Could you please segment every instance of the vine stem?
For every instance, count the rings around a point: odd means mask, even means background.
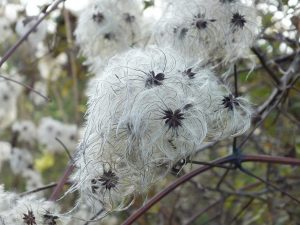
[[[8,50],[1,59],[0,62],[0,69],[2,66],[11,56],[19,47],[28,37],[38,26],[47,16],[57,8],[59,4],[65,1],[66,0],[57,0],[48,11],[46,8],[46,11],[42,17],[38,19],[36,23],[19,39],[17,43]]]
[[[78,81],[78,73],[76,63],[76,57],[74,53],[74,45],[72,33],[72,25],[71,23],[69,11],[64,7],[63,12],[65,23],[66,34],[68,47],[69,69],[70,72],[72,77],[73,83],[73,101],[76,124],[78,125],[80,121],[80,117],[78,109],[79,105],[79,100]]]
[[[0,75],[0,78],[4,78],[3,79],[17,84],[24,87],[38,95],[44,99],[48,102],[51,102],[51,99],[48,97],[44,95],[40,92],[36,90],[28,85],[13,79],[7,77],[2,75]]]
[[[69,164],[65,171],[63,175],[58,182],[53,191],[49,199],[51,201],[56,201],[59,197],[59,196],[62,191],[64,186],[68,181],[69,176],[70,176],[73,171],[75,167],[75,165],[71,163],[72,164]]]
[[[216,160],[211,163],[211,165],[207,165],[200,167],[193,171],[181,177],[176,180],[163,190],[157,194],[152,198],[143,206],[139,209],[126,220],[122,225],[131,225],[154,205],[161,200],[178,187],[194,177],[209,170],[215,166],[212,164],[220,165],[234,162],[237,158],[233,155],[229,155],[231,156],[224,157]],[[296,166],[300,166],[300,160],[292,158],[285,157],[281,157],[262,155],[243,155],[240,160],[242,162],[255,162],[268,163],[286,165]]]

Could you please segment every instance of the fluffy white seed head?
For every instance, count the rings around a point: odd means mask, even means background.
[[[34,87],[33,87],[35,91],[37,91],[43,95],[46,96],[48,95],[48,90],[47,83],[43,81],[37,81],[36,83],[35,81]],[[36,93],[32,91],[31,91],[29,95],[30,100],[37,106],[39,106],[44,105],[47,101],[42,97]]]
[[[80,14],[77,27],[75,31],[76,39],[77,44],[80,46],[82,53],[87,59],[87,64],[91,65],[95,72],[96,68],[101,68],[104,63],[112,56],[119,52],[123,51],[134,45],[138,44],[143,39],[142,30],[142,6],[141,1],[137,0],[98,0],[93,2]]]
[[[150,47],[144,50],[134,49],[112,58],[100,76],[95,77],[88,92],[89,97],[86,127],[76,155],[76,164],[78,168],[74,176],[75,184],[71,190],[80,190],[82,202],[89,202],[105,208],[107,212],[123,209],[130,205],[132,197],[137,193],[146,192],[152,184],[166,175],[174,164],[181,159],[193,155],[205,141],[217,140],[240,134],[246,131],[250,124],[251,110],[248,102],[241,98],[233,98],[229,90],[214,74],[210,69],[202,66],[202,61],[186,59],[170,48],[161,49],[154,47]],[[120,187],[110,189],[111,194],[106,196],[103,174],[110,174],[113,183],[107,183],[114,186],[118,183]]]
[[[0,78],[0,106],[1,104],[0,111],[0,128],[3,129],[7,127],[15,120],[17,112],[17,101],[18,97],[22,90],[21,86],[10,81],[8,81],[2,78]],[[17,76],[4,75],[20,82],[23,80],[20,77],[16,75]]]
[[[37,196],[33,195],[21,197],[14,197],[15,195],[12,193],[5,193],[0,191],[0,195],[4,195],[4,200],[13,196],[13,200],[14,201],[10,201],[10,205],[6,205],[6,210],[0,210],[0,223],[2,219],[3,224],[56,224],[58,219],[57,215],[59,211],[58,206],[54,202],[46,201],[37,197]],[[2,200],[1,203],[2,205]]]
[[[121,159],[107,159],[97,157],[97,159],[93,161],[86,161],[85,166],[82,167],[74,174],[75,184],[70,191],[79,189],[81,195],[80,202],[88,205],[92,210],[96,212],[103,208],[103,216],[112,211],[120,211],[130,206],[134,199],[135,193],[135,182],[133,174],[123,161],[123,164]]]
[[[39,143],[45,146],[47,151],[54,152],[60,152],[64,151],[64,148],[62,144],[58,141],[56,140],[58,139],[64,144],[66,148],[70,151],[74,150],[77,144],[78,134],[77,126],[76,125],[68,124],[64,124],[59,121],[49,117],[44,117],[40,122],[38,129],[38,139]]]
[[[12,126],[12,130],[14,133],[18,133],[18,141],[23,142],[30,143],[28,144],[33,144],[36,138],[37,133],[35,124],[31,121],[27,120],[22,120],[24,121],[19,121],[15,122]]]
[[[215,63],[222,62],[227,64],[235,61],[240,58],[247,57],[250,47],[258,34],[259,26],[257,19],[255,7],[244,4],[239,1],[223,1],[215,0],[211,1],[199,0],[190,1],[184,0],[182,1],[174,1],[173,3],[156,27],[155,36],[158,43],[163,46],[167,45],[172,46],[180,52],[188,57],[196,58],[200,57],[206,61]]]
[[[7,193],[4,189],[4,185],[0,185],[0,200],[1,198],[0,205],[0,213],[5,212],[5,211],[10,209],[14,206],[16,202],[18,197],[17,194],[8,192]],[[1,215],[0,217],[1,218]],[[1,220],[0,221],[1,223]]]
[[[11,152],[10,165],[11,168],[13,173],[16,174],[21,174],[26,170],[29,168],[32,168],[33,163],[33,159],[31,153],[27,150],[25,149],[13,148]]]

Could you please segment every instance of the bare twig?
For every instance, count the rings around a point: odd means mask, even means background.
[[[228,168],[224,173],[219,181],[216,186],[216,189],[219,189],[225,179],[228,174],[230,170]]]
[[[224,157],[216,160],[212,162],[212,165],[203,166],[195,170],[188,173],[174,181],[174,182],[157,194],[152,198],[143,206],[139,209],[126,220],[122,225],[128,225],[132,224],[147,211],[155,204],[161,200],[170,193],[183,184],[194,177],[213,168],[213,164],[220,165],[228,163],[233,163],[237,158],[233,155],[229,155],[231,156]],[[241,158],[241,162],[258,162],[278,164],[285,165],[289,165],[300,166],[300,160],[292,158],[284,157],[279,157],[263,155],[246,155]]]
[[[237,220],[247,208],[251,205],[254,200],[254,198],[251,198],[242,208],[233,218],[230,222],[229,225],[232,224],[234,224]]]
[[[216,206],[222,202],[222,198],[221,200],[219,200],[213,203],[207,207],[193,215],[189,220],[184,223],[184,225],[189,225],[191,224],[198,218],[208,211]]]
[[[101,215],[102,212],[104,212],[104,209],[99,210],[92,218],[89,218],[91,219],[84,224],[84,225],[88,225],[90,222],[94,222],[99,215]]]
[[[275,73],[269,66],[266,62],[265,58],[264,57],[260,52],[260,50],[256,47],[252,47],[251,49],[258,58],[261,63],[261,64],[263,67],[267,72],[267,73],[272,79],[275,83],[277,87],[280,83],[280,82]]]
[[[56,183],[52,183],[47,185],[46,185],[42,187],[37,188],[26,192],[21,193],[20,195],[21,197],[24,196],[32,194],[38,192],[43,191],[54,187],[58,184]]]
[[[62,146],[69,158],[74,165],[74,160],[70,153],[70,152],[64,143],[57,137],[54,139],[59,142]]]
[[[68,179],[70,175],[74,169],[75,168],[74,164],[69,164],[65,171],[63,176],[60,179],[52,193],[49,199],[51,201],[56,201],[58,198],[64,186],[67,182]]]
[[[239,168],[242,172],[262,182],[268,186],[269,186],[285,195],[289,197],[293,200],[299,204],[300,204],[300,200],[299,200],[287,192],[279,188],[275,185],[263,179],[258,176],[257,176],[248,170],[242,167],[240,168]]]
[[[59,4],[65,1],[66,0],[57,0],[53,5],[48,7],[44,10],[42,11],[45,11],[43,16],[41,16],[33,26],[21,37],[18,42],[7,51],[1,59],[0,62],[0,69],[2,66],[12,55],[19,47],[28,37],[38,26],[47,16],[57,8]]]
[[[252,135],[256,128],[260,126],[262,123],[272,111],[272,110],[278,106],[284,97],[286,93],[292,86],[299,77],[300,75],[300,53],[298,53],[295,57],[288,70],[284,76],[280,79],[280,85],[273,90],[269,97],[262,105],[258,107],[256,114],[258,121],[256,121],[255,127],[251,130],[241,142],[237,148],[241,148],[248,140]]]
[[[0,75],[0,77],[11,82],[15,83],[28,89],[38,95],[43,98],[47,101],[50,102],[51,100],[50,98],[37,91],[31,87],[30,86],[18,81],[11,78],[5,77],[7,76]]]

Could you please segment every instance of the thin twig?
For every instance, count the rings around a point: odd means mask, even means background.
[[[278,106],[283,98],[284,98],[286,91],[292,87],[291,85],[294,84],[295,80],[297,80],[300,75],[299,73],[300,71],[300,53],[298,53],[293,61],[285,75],[280,79],[280,83],[279,88],[276,87],[272,92],[267,100],[260,106],[259,106],[256,114],[259,119],[260,120],[256,121],[255,127],[251,130],[241,142],[237,148],[241,148],[248,140],[252,135],[256,129],[258,127],[259,127],[272,111],[274,108]]]
[[[74,165],[74,160],[70,153],[70,152],[63,142],[57,137],[55,137],[55,140],[59,142],[62,146],[69,158]]]
[[[216,189],[219,189],[221,185],[225,179],[228,174],[230,170],[228,168],[224,173],[219,181],[216,186]]]
[[[59,4],[65,1],[66,0],[57,0],[56,3],[53,4],[53,6],[50,6],[43,10],[44,11],[45,11],[43,16],[39,19],[36,22],[19,40],[18,42],[7,51],[1,59],[0,62],[0,69],[2,66],[12,55],[19,47],[28,37],[31,33],[35,31],[39,24],[52,12],[57,8]]]
[[[287,192],[283,190],[275,185],[263,179],[258,176],[257,176],[248,170],[242,167],[238,168],[244,173],[264,183],[268,186],[269,186],[285,195],[289,197],[293,200],[299,204],[300,204],[300,200],[299,200]]]
[[[189,225],[191,224],[198,218],[208,211],[216,206],[222,202],[222,200],[223,199],[219,200],[213,203],[202,210],[193,215],[189,220],[184,223],[184,225]]]
[[[254,198],[251,198],[242,208],[233,218],[230,222],[229,225],[235,223],[237,220],[247,208],[251,205],[254,200]]]
[[[21,193],[20,195],[21,197],[32,194],[38,192],[43,191],[54,187],[58,184],[56,183],[52,183],[47,185],[46,185],[42,187],[39,187],[35,189],[25,192]]]
[[[70,175],[74,169],[75,168],[74,164],[69,164],[65,171],[63,176],[60,179],[52,193],[49,199],[51,201],[56,201],[58,198],[64,186],[67,182],[68,179]]]
[[[265,59],[261,53],[260,52],[258,48],[254,47],[251,48],[251,49],[258,58],[260,61],[263,67],[267,72],[267,74],[271,77],[274,82],[275,82],[275,83],[277,87],[280,83],[279,79],[276,76],[276,75],[267,64]]]
[[[222,164],[231,163],[235,162],[236,158],[234,155],[231,155],[226,157],[221,158],[212,162],[212,165],[208,166],[208,165],[200,167],[195,170],[188,173],[174,181],[174,182],[157,194],[152,198],[143,206],[139,209],[126,220],[122,225],[130,225],[132,224],[155,204],[160,201],[166,196],[180,186],[189,180],[198,175],[213,168],[213,164],[219,165]],[[300,160],[292,158],[284,157],[279,157],[263,155],[246,155],[241,158],[241,162],[256,162],[271,163],[276,164],[300,166]]]
[[[51,99],[48,97],[37,91],[31,87],[30,86],[18,81],[8,77],[1,75],[0,76],[0,77],[11,82],[15,83],[28,89],[38,95],[46,100],[46,101],[51,102]]]
[[[189,160],[185,163],[189,163],[197,165],[209,165],[214,167],[227,169],[229,169],[227,170],[234,169],[233,167],[221,165],[218,165],[206,162],[201,161],[197,161]]]
[[[268,189],[261,190],[263,191],[255,192],[245,192],[240,190],[234,191],[230,191],[222,189],[218,189],[204,186],[202,189],[205,190],[213,192],[217,192],[224,195],[229,196],[236,196],[249,198],[249,197],[258,199],[265,202],[265,201],[266,200],[259,196],[264,195],[268,193],[272,191]]]
[[[101,215],[102,212],[104,212],[104,209],[99,210],[92,218],[89,218],[91,219],[84,224],[84,225],[88,225],[89,223],[94,221],[99,215]]]

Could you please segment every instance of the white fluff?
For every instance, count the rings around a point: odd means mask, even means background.
[[[105,64],[108,59],[117,53],[125,50],[138,43],[143,39],[142,28],[142,6],[141,1],[137,0],[98,0],[93,2],[80,14],[77,27],[75,31],[76,41],[80,48],[82,53],[87,59],[86,63],[91,65],[93,72],[97,71]]]
[[[250,127],[251,111],[250,104],[243,98],[228,98],[231,94],[228,88],[223,84],[219,80],[210,69],[202,66],[202,60],[187,60],[172,49],[160,49],[156,47],[150,47],[144,50],[134,49],[112,58],[100,77],[93,79],[93,84],[88,91],[89,97],[86,126],[84,134],[76,155],[76,164],[78,168],[73,177],[76,182],[70,191],[79,189],[81,193],[81,202],[87,201],[105,208],[107,212],[120,210],[129,206],[136,193],[146,192],[153,183],[165,176],[176,162],[183,158],[193,155],[205,141],[218,140],[243,133]],[[106,171],[113,171],[114,175],[110,181],[114,182],[112,188],[106,188],[103,177]],[[94,181],[94,177],[99,177],[100,181]],[[97,185],[96,191],[92,189],[93,185]]]

